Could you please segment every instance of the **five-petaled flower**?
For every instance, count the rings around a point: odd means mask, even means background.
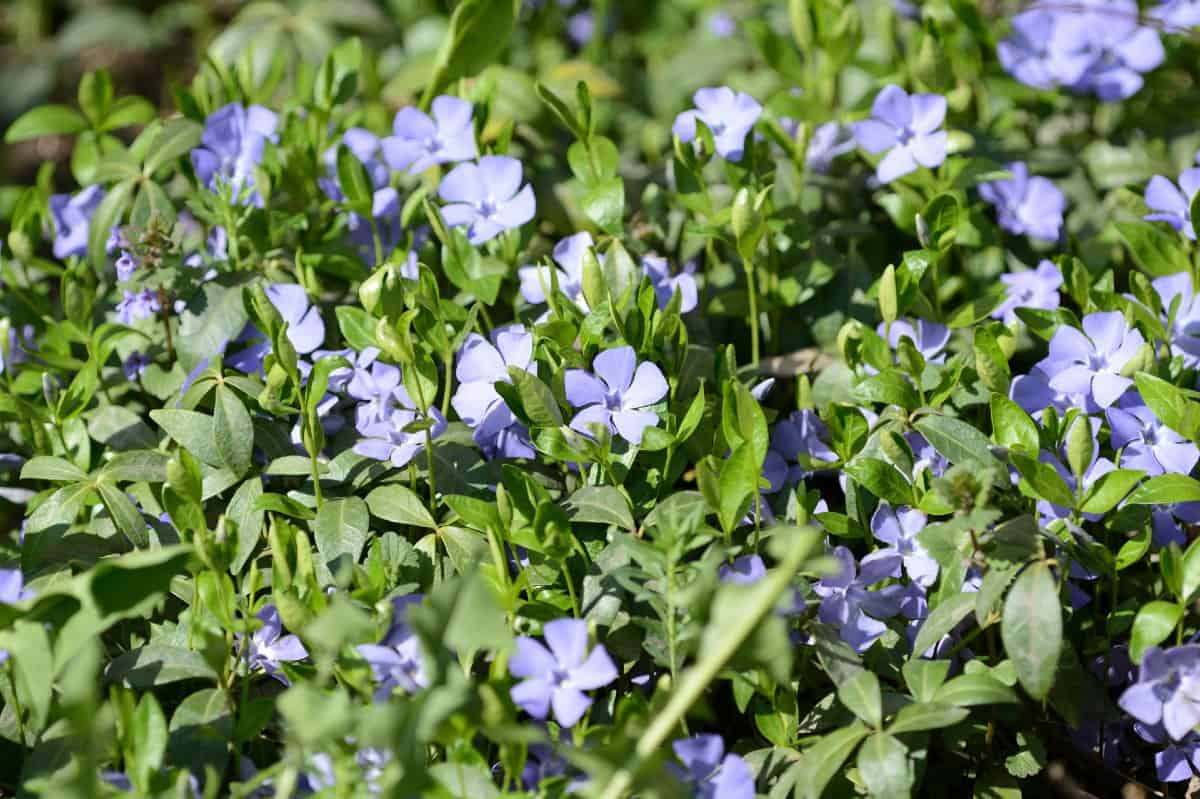
[[[1037,365],[1049,377],[1049,386],[1057,391],[1088,396],[1100,407],[1108,408],[1134,383],[1121,372],[1138,353],[1146,342],[1140,332],[1130,327],[1120,311],[1090,313],[1082,320],[1083,332],[1068,325],[1059,326],[1049,344],[1049,355]]]
[[[298,354],[304,355],[315,351],[324,342],[325,328],[318,306],[310,303],[304,287],[294,284],[278,283],[266,288],[266,295],[287,325],[286,336]],[[234,343],[245,343],[246,347],[227,359],[227,364],[247,374],[257,373],[262,370],[265,358],[272,348],[271,343],[258,328],[248,323]]]
[[[854,128],[856,139],[860,146],[872,154],[887,152],[877,166],[876,175],[880,182],[886,184],[914,171],[920,166],[931,168],[937,167],[946,159],[947,133],[940,129],[944,120],[947,106],[945,97],[934,94],[910,94],[894,84],[883,88],[873,101],[871,118],[855,123]]]
[[[561,727],[572,727],[593,702],[584,692],[608,685],[618,677],[616,667],[602,644],[598,644],[588,653],[588,629],[586,621],[575,619],[558,619],[544,624],[543,632],[548,648],[532,638],[523,636],[516,640],[516,650],[508,662],[512,676],[522,679],[511,688],[512,699],[522,709],[537,719],[546,719],[552,709],[556,720]]]
[[[587,249],[595,245],[590,233],[580,232],[559,240],[552,252],[552,258],[559,268],[553,269],[544,265],[531,265],[521,267],[518,272],[522,297],[530,304],[547,303],[547,294],[555,283],[559,292],[575,303],[583,312],[589,309],[582,291],[583,260]]]
[[[1002,228],[1017,235],[1027,235],[1040,239],[1054,241],[1059,238],[1066,202],[1065,196],[1049,178],[1029,175],[1027,164],[1015,161],[1007,166],[1012,178],[981,183],[979,187],[980,197],[996,207],[998,222]]]
[[[495,389],[496,383],[511,383],[508,368],[514,367],[532,374],[537,374],[537,365],[533,359],[533,336],[521,325],[511,325],[491,330],[490,341],[475,333],[468,336],[459,352],[455,373],[460,385],[451,401],[453,409],[473,431],[473,439],[488,458],[533,458],[535,454],[526,427],[521,424]]]
[[[1171,739],[1182,740],[1200,721],[1200,645],[1190,644],[1164,650],[1154,645],[1144,651],[1137,682],[1125,690],[1119,699],[1118,705],[1132,717],[1148,725],[1161,724]]]
[[[248,665],[251,670],[260,669],[286,685],[290,685],[290,681],[280,668],[280,663],[301,661],[309,656],[301,640],[295,635],[283,635],[282,621],[274,604],[267,604],[255,616],[262,622],[262,626],[252,634],[246,656]]]
[[[895,585],[872,591],[869,587],[887,578],[899,576],[902,559],[899,553],[882,550],[867,556],[857,566],[853,555],[846,547],[838,546],[830,554],[839,564],[839,572],[824,577],[813,586],[814,593],[821,598],[818,613],[819,620],[838,629],[842,639],[858,652],[864,652],[888,630],[883,620],[899,613],[904,587]]]
[[[392,598],[393,615],[390,629],[379,644],[362,644],[355,648],[368,664],[378,685],[374,698],[377,702],[386,699],[397,687],[408,693],[413,693],[429,685],[419,639],[408,623],[407,614],[411,606],[420,604],[423,598],[420,594]]]
[[[565,375],[566,398],[574,407],[583,409],[570,421],[571,428],[592,436],[591,425],[607,427],[610,433],[615,432],[634,446],[640,444],[645,429],[656,424],[658,420],[657,413],[645,409],[661,401],[668,393],[669,387],[659,367],[651,362],[637,363],[635,351],[630,345],[603,351],[593,361],[594,375],[580,369],[569,369]]]
[[[471,244],[478,245],[490,240],[506,230],[517,228],[531,220],[534,216],[536,205],[532,188],[528,183],[521,187],[522,173],[521,161],[505,156],[484,156],[476,163],[461,163],[445,176],[439,187],[439,196],[448,203],[442,209],[442,215],[446,223],[452,226],[466,226],[468,239]]]
[[[755,785],[753,776],[748,765],[742,757],[732,753],[726,754],[724,742],[720,735],[712,734],[700,734],[687,739],[675,741],[672,745],[672,750],[683,765],[682,768],[672,765],[673,771],[689,788],[696,799],[753,799],[755,795]]]
[[[1200,167],[1193,167],[1182,172],[1179,178],[1178,186],[1167,178],[1160,175],[1153,176],[1147,185],[1144,198],[1147,205],[1153,212],[1143,218],[1150,221],[1163,221],[1170,225],[1174,230],[1182,232],[1188,239],[1196,241],[1196,233],[1190,213],[1191,203],[1200,189]]]
[[[1200,451],[1194,443],[1162,423],[1136,392],[1129,392],[1123,396],[1117,406],[1108,408],[1106,412],[1111,431],[1111,443],[1114,448],[1122,448],[1120,460],[1122,467],[1141,470],[1152,476],[1168,473],[1189,474],[1200,459]]]
[[[273,111],[258,105],[246,107],[239,103],[230,103],[212,113],[207,119],[200,146],[191,151],[192,166],[201,184],[214,191],[228,185],[234,204],[245,202],[261,207],[264,201],[255,186],[253,171],[262,161],[267,141],[275,142],[279,139],[276,132],[277,116]]]
[[[679,113],[674,122],[672,131],[682,142],[690,143],[697,137],[696,121],[703,122],[712,133],[717,154],[729,161],[739,162],[744,154],[746,136],[752,129],[762,113],[762,106],[745,92],[735,92],[728,87],[701,88],[692,96],[696,108]]]
[[[49,207],[55,230],[55,239],[53,243],[53,253],[56,258],[63,259],[73,256],[82,256],[87,255],[90,221],[105,195],[104,189],[98,185],[92,185],[83,189],[74,195],[60,194],[52,195],[49,200]]]
[[[420,173],[434,165],[474,160],[477,155],[471,103],[453,96],[439,96],[432,101],[432,116],[414,107],[403,108],[395,116],[393,123],[393,135],[382,139],[382,151],[387,162],[394,170]]]
[[[1007,289],[1004,301],[992,311],[991,317],[1011,324],[1020,320],[1015,311],[1019,308],[1029,308],[1047,310],[1058,308],[1061,300],[1059,290],[1063,282],[1061,271],[1050,260],[1042,260],[1035,269],[1001,275],[1000,279]]]

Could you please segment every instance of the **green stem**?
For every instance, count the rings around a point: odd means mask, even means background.
[[[759,333],[759,317],[758,312],[756,270],[753,263],[744,263],[747,280],[747,291],[749,303],[751,330],[751,356],[753,365],[757,370],[760,356]]]
[[[565,558],[561,564],[560,569],[564,579],[572,607],[574,616],[579,619],[581,615],[581,610],[571,576]]]
[[[23,709],[19,697],[14,672],[14,667],[10,658],[8,673],[9,683],[12,693],[14,713],[22,746],[26,745],[27,739],[24,725],[23,714]]]
[[[377,267],[383,264],[383,246],[378,223],[373,216],[369,218],[369,223],[371,231],[374,253],[374,265]]]
[[[758,583],[741,608],[739,624],[718,639],[699,662],[684,674],[667,703],[652,721],[636,744],[634,754],[612,775],[599,795],[599,799],[620,799],[629,794],[638,771],[662,749],[675,727],[743,644],[773,610],[778,600],[808,557],[820,537],[810,528],[806,533],[792,536],[789,549],[777,567]]]

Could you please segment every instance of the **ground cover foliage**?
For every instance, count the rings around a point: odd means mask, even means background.
[[[1200,544],[1200,393],[1200,267],[1193,221],[1200,181],[1198,2],[1105,0],[1025,6],[963,2],[587,3],[465,0],[456,4],[348,3],[341,19],[325,3],[249,3],[207,45],[195,73],[161,110],[100,69],[85,73],[73,100],[33,107],[7,128],[6,142],[68,141],[71,156],[0,192],[0,501],[7,530],[0,547],[0,787],[25,796],[771,797],[1044,796],[1055,789],[1180,797],[1200,766]]]

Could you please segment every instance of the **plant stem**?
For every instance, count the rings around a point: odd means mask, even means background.
[[[566,560],[564,559],[561,564],[561,570],[572,606],[574,617],[579,618],[581,614],[581,610],[573,584]]]
[[[747,291],[749,303],[751,330],[751,356],[753,365],[757,370],[760,356],[759,341],[759,319],[758,312],[756,270],[752,263],[744,263],[747,280]]]

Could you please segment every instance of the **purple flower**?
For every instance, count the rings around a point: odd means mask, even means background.
[[[15,371],[15,367],[27,361],[30,355],[35,349],[35,331],[32,325],[27,325],[8,328],[7,347],[0,345],[0,374],[4,373],[6,367]]]
[[[496,382],[511,383],[508,367],[514,367],[536,375],[538,366],[533,359],[534,336],[519,324],[492,329],[489,341],[476,333],[470,333],[459,352],[455,373],[460,385],[451,401],[456,414],[473,430],[473,438],[487,458],[535,458],[535,452],[529,439],[529,432],[518,420],[494,388]]]
[[[350,382],[358,375],[365,375],[380,355],[380,350],[376,347],[368,347],[359,352],[349,348],[338,350],[316,350],[312,354],[314,364],[324,357],[341,357],[346,359],[351,366],[334,369],[328,376],[328,390],[335,393],[345,391]]]
[[[847,548],[839,546],[830,554],[840,565],[838,573],[824,577],[813,586],[814,593],[821,598],[818,614],[819,620],[838,629],[842,639],[861,654],[888,630],[882,619],[891,617],[899,613],[902,587],[895,585],[873,592],[868,587],[889,577],[899,577],[902,560],[898,553],[885,550],[867,555],[857,567],[854,557]]]
[[[1007,165],[1013,176],[1007,179],[982,183],[979,187],[981,197],[997,208],[998,222],[1002,228],[1016,235],[1027,235],[1044,240],[1054,241],[1059,238],[1066,201],[1064,196],[1051,180],[1038,176],[1029,177],[1027,165],[1021,161]]]
[[[950,466],[949,461],[940,453],[919,433],[915,431],[911,431],[903,435],[913,452],[914,458],[912,473],[914,479],[923,471],[928,470],[933,477],[941,477]]]
[[[1193,290],[1193,282],[1189,272],[1181,272],[1153,280],[1152,286],[1160,298],[1163,310],[1162,319],[1165,325],[1169,322],[1168,332],[1172,348],[1182,356],[1185,365],[1192,368],[1200,366],[1200,299]],[[1178,296],[1179,302],[1173,320],[1169,320],[1168,316]]]
[[[119,225],[114,225],[111,229],[110,234],[105,246],[106,254],[111,256],[121,250],[129,249],[132,246],[127,237],[122,229]],[[181,212],[180,219],[190,218],[190,214],[185,216],[186,212]]]
[[[1190,215],[1190,204],[1200,187],[1200,167],[1188,168],[1180,174],[1178,187],[1165,177],[1158,175],[1153,176],[1147,185],[1145,192],[1145,203],[1154,212],[1144,216],[1145,220],[1167,222],[1175,231],[1182,231],[1188,239],[1195,241],[1196,235]]]
[[[342,143],[366,168],[373,188],[377,190],[388,185],[390,174],[388,166],[382,159],[381,139],[377,136],[364,128],[352,127],[343,134]],[[336,202],[343,202],[344,196],[338,181],[337,164],[338,147],[334,146],[327,149],[322,157],[329,176],[317,180],[323,191]]]
[[[307,294],[301,285],[279,283],[266,288],[267,297],[287,325],[286,336],[298,354],[303,355],[313,352],[324,342],[325,327],[318,308],[310,303]],[[252,325],[247,325],[237,340],[241,342],[249,342],[247,347],[226,360],[229,365],[247,374],[257,373],[262,370],[265,357],[271,350],[271,344],[262,332]]]
[[[382,149],[384,157],[393,169],[418,174],[435,165],[473,160],[477,154],[472,118],[473,109],[469,102],[452,96],[439,96],[432,101],[432,117],[413,107],[402,108],[396,115],[393,122],[393,135],[382,140]]]
[[[871,518],[870,527],[875,538],[889,545],[879,552],[894,552],[901,557],[905,571],[913,582],[925,587],[931,586],[936,580],[939,569],[938,564],[916,537],[927,525],[927,517],[919,510],[903,507],[896,509],[882,501]]]
[[[659,419],[656,413],[645,409],[660,401],[668,394],[669,387],[659,367],[651,362],[637,363],[635,351],[630,345],[600,352],[593,361],[594,375],[580,369],[567,370],[565,377],[566,397],[572,406],[583,409],[570,421],[571,428],[592,436],[589,425],[598,424],[619,435],[634,446],[640,444],[645,428],[655,425]]]
[[[858,144],[872,154],[887,152],[878,165],[876,175],[878,180],[885,184],[914,171],[920,166],[931,168],[939,166],[946,157],[947,133],[941,129],[945,116],[947,104],[944,96],[932,94],[916,94],[910,95],[894,83],[883,88],[872,103],[872,118],[855,123],[854,130]]]
[[[140,265],[137,258],[127,251],[123,251],[118,259],[116,260],[115,265],[118,281],[125,281],[129,280]]]
[[[264,202],[254,185],[253,169],[262,161],[266,141],[277,142],[277,117],[275,113],[259,105],[252,105],[248,108],[239,103],[231,103],[213,112],[207,119],[200,147],[191,151],[191,160],[197,177],[201,184],[214,191],[227,184],[237,205],[245,201],[260,208]]]
[[[380,251],[385,260],[400,243],[403,237],[403,231],[401,221],[401,205],[397,191],[389,185],[376,190],[373,195],[372,214],[380,239]],[[347,226],[350,243],[362,260],[372,267],[376,265],[374,234],[370,221],[356,213],[350,213]],[[401,269],[402,276],[409,277],[416,273],[406,264]]]
[[[150,318],[161,309],[158,293],[148,288],[136,292],[124,291],[123,298],[118,304],[116,308],[118,319],[124,324],[130,324],[135,321]]]
[[[21,569],[0,569],[0,604],[12,605],[32,598],[34,594],[31,590],[24,587],[24,577]],[[0,663],[6,662],[11,654],[6,650],[0,650]]]
[[[585,10],[572,15],[567,22],[567,35],[575,45],[581,47],[591,41],[595,33],[596,24],[594,15],[591,10]]]
[[[1063,282],[1061,272],[1050,260],[1041,260],[1036,269],[1000,275],[1000,280],[1007,288],[1005,299],[991,314],[992,318],[998,319],[1010,324],[1020,321],[1015,312],[1017,308],[1030,308],[1046,310],[1057,309],[1060,304],[1059,289]]]
[[[744,585],[751,585],[764,577],[766,573],[766,568],[761,556],[752,554],[740,556],[734,560],[732,564],[722,564],[718,569],[718,577],[720,581]]]
[[[768,478],[772,490],[776,491],[784,485],[798,482],[811,473],[810,462],[835,462],[840,459],[830,446],[830,431],[811,408],[795,411],[788,417],[778,422],[772,431],[767,459],[764,463],[764,476]]]
[[[1183,29],[1200,26],[1200,0],[1167,0],[1150,11],[1150,16],[1168,27],[1168,32],[1177,32]]]
[[[1132,727],[1139,737],[1148,742],[1164,746],[1155,756],[1156,776],[1162,782],[1173,782],[1190,781],[1200,769],[1200,736],[1192,732],[1177,741],[1170,739],[1162,725],[1147,725],[1136,722]]]
[[[405,390],[401,382],[401,372],[399,367],[376,360],[379,351],[375,351],[375,355],[361,358],[345,385],[346,394],[359,402],[355,410],[356,426],[361,433],[369,426],[388,420],[400,401],[409,407],[413,405],[407,393],[401,394]]]
[[[1091,399],[1090,391],[1079,394],[1072,394],[1054,389],[1050,384],[1050,376],[1038,366],[1033,366],[1027,375],[1015,376],[1010,389],[1010,398],[1036,420],[1040,421],[1048,408],[1053,408],[1060,416],[1070,407],[1080,407],[1090,413],[1100,410]]]
[[[587,653],[588,630],[586,621],[575,619],[558,619],[544,624],[544,637],[549,648],[530,637],[522,636],[516,640],[516,650],[509,661],[510,673],[523,680],[512,687],[511,696],[516,705],[537,719],[546,719],[552,709],[558,725],[571,728],[583,715],[593,701],[582,692],[606,686],[617,678],[617,670],[603,645],[598,644]]]
[[[672,275],[666,259],[648,254],[641,259],[644,274],[650,278],[653,285],[659,307],[665,309],[677,291],[681,297],[679,310],[681,314],[690,312],[696,307],[698,295],[695,279],[687,267],[677,275]]]
[[[1130,327],[1121,312],[1093,312],[1082,319],[1083,332],[1067,325],[1059,326],[1049,344],[1049,355],[1037,365],[1049,377],[1049,385],[1052,389],[1070,394],[1088,395],[1101,408],[1109,408],[1134,382],[1120,373],[1137,354],[1145,342],[1140,332]]]
[[[737,30],[737,23],[731,14],[723,10],[718,10],[709,18],[708,25],[709,30],[712,35],[717,38],[728,38],[734,35]]]
[[[585,312],[589,309],[582,291],[582,281],[583,261],[586,250],[594,246],[594,241],[588,232],[580,232],[559,240],[551,255],[560,268],[554,271],[559,291]],[[518,271],[521,294],[528,304],[541,304],[547,302],[546,292],[550,291],[552,285],[551,268],[541,265],[522,266]]]
[[[418,411],[404,387],[399,385],[390,392],[395,403],[384,417],[368,423],[357,423],[357,430],[363,437],[353,447],[354,452],[366,457],[389,462],[397,469],[405,466],[426,447],[426,429],[412,430],[411,426],[417,423],[429,424],[428,433],[432,440],[446,430],[447,422],[436,407],[431,406],[426,414]]]
[[[901,338],[908,338],[928,363],[944,363],[946,355],[944,351],[949,341],[950,335],[949,328],[941,324],[921,319],[915,320],[915,327],[912,320],[901,318],[891,323],[890,327],[884,323],[880,323],[877,328],[878,334],[885,337],[888,344],[894,350],[899,346]]]
[[[1193,525],[1200,524],[1200,502],[1183,502],[1152,507],[1152,540],[1157,546],[1166,547],[1173,543],[1186,547],[1189,538],[1181,528],[1181,524]]]
[[[1092,450],[1090,459],[1083,471],[1081,487],[1074,473],[1064,465],[1065,453],[1060,453],[1063,459],[1050,452],[1042,451],[1039,455],[1040,461],[1053,467],[1074,495],[1080,489],[1084,496],[1098,480],[1106,474],[1116,469],[1116,465],[1107,458],[1099,457],[1099,448],[1096,437],[1102,421],[1096,417],[1080,417],[1073,424],[1087,423],[1091,426],[1092,440]],[[1043,525],[1047,525],[1056,519],[1067,519],[1072,515],[1069,508],[1052,504],[1047,500],[1038,500],[1037,509]],[[1097,521],[1102,518],[1102,514],[1082,513],[1083,518],[1093,521]],[[1065,437],[1069,440],[1069,431]]]
[[[1056,10],[1034,7],[1013,17],[1011,35],[997,45],[997,54],[1003,67],[1017,80],[1034,88],[1051,89],[1061,85],[1071,86],[1079,82],[1093,60],[1085,50],[1085,37],[1076,17]]]
[[[52,195],[49,200],[49,207],[55,230],[55,239],[53,245],[53,253],[56,258],[63,259],[73,256],[85,256],[87,252],[90,220],[106,194],[100,185],[93,185],[85,188],[74,195],[62,194]]]
[[[1117,407],[1109,407],[1106,412],[1111,430],[1111,443],[1114,448],[1123,448],[1120,459],[1122,467],[1145,471],[1149,477],[1167,473],[1190,474],[1200,457],[1200,451],[1195,444],[1161,422],[1134,391],[1123,396]]]
[[[703,122],[712,132],[717,152],[726,160],[737,162],[743,157],[746,136],[754,126],[762,112],[762,106],[746,93],[734,91],[727,87],[698,89],[693,97],[695,108],[680,113],[674,121],[672,132],[684,143],[691,143],[696,138],[696,120]]]
[[[280,669],[280,664],[284,662],[296,662],[308,657],[307,650],[296,635],[282,635],[282,624],[276,607],[272,604],[268,604],[256,614],[256,618],[263,622],[263,626],[254,632],[250,640],[249,651],[247,658],[250,670],[261,669],[285,685],[290,685],[290,681]]]
[[[1165,650],[1155,646],[1145,649],[1137,682],[1124,691],[1118,702],[1123,711],[1144,724],[1151,725],[1161,724],[1172,739],[1181,740],[1200,722],[1200,645],[1189,644]]]
[[[506,230],[517,228],[532,220],[536,206],[532,187],[528,184],[521,188],[522,166],[518,160],[504,156],[483,156],[478,163],[461,163],[442,179],[439,189],[440,197],[449,203],[441,209],[446,223],[452,226],[467,226],[469,243],[476,245],[486,242]]]
[[[133,351],[122,363],[123,372],[127,380],[132,381],[136,380],[141,376],[152,361],[148,356],[139,351]]]
[[[713,734],[702,734],[674,742],[672,748],[676,756],[683,764],[683,768],[672,766],[673,771],[688,787],[695,799],[755,799],[755,785],[753,776],[745,760],[736,754],[725,754],[725,747],[721,736]]]
[[[385,701],[397,687],[408,693],[413,693],[428,686],[429,682],[425,669],[419,639],[407,622],[407,613],[410,606],[420,604],[423,597],[418,594],[392,598],[393,614],[391,627],[381,643],[357,645],[356,649],[371,668],[373,676],[379,685],[374,696],[375,701]]]
[[[810,138],[805,158],[808,170],[817,174],[827,174],[832,167],[833,159],[851,151],[857,146],[853,129],[836,122],[827,122],[817,127]],[[794,126],[789,132],[795,138]]]

